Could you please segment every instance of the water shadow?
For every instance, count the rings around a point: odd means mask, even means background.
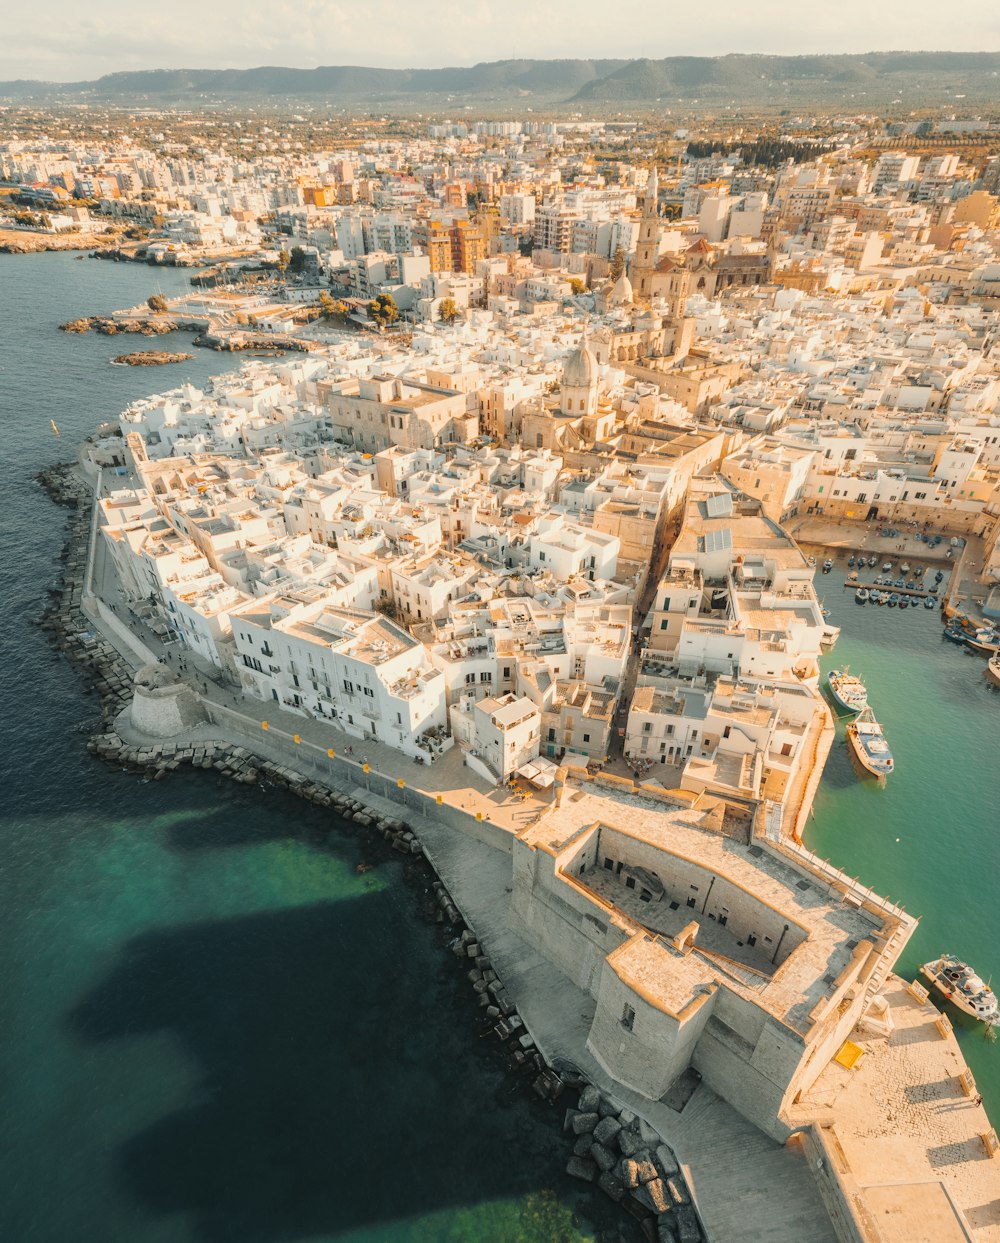
[[[190,1103],[127,1140],[119,1152],[120,1173],[130,1195],[153,1215],[189,1214],[204,1240],[267,1243],[271,1240],[322,1237],[452,1207],[524,1194],[559,1179],[559,1167],[544,1158],[536,1164],[523,1160],[525,1111],[492,1108],[483,1095],[485,1069],[467,1049],[475,1035],[448,1027],[449,988],[427,977],[426,946],[398,910],[397,898],[385,891],[368,896],[362,918],[356,902],[317,905],[193,925],[145,935],[128,943],[114,971],[70,1014],[71,1029],[86,1043],[101,1043],[167,1033],[195,1066],[201,1089]],[[489,1080],[499,1100],[508,1083],[497,1070]],[[476,1025],[474,1010],[454,1020]],[[553,1133],[550,1147],[558,1161],[559,1140]],[[370,970],[379,955],[383,969]]]

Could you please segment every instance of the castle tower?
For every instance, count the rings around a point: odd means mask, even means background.
[[[636,252],[632,267],[632,286],[635,298],[640,301],[649,301],[652,296],[653,275],[656,268],[658,253],[658,182],[656,166],[650,172],[643,201]]]

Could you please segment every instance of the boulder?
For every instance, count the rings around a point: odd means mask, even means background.
[[[587,1085],[581,1092],[578,1107],[580,1111],[585,1113],[598,1112],[600,1103],[600,1093],[598,1089],[592,1085]]]
[[[621,1180],[612,1173],[608,1172],[602,1172],[597,1179],[597,1185],[603,1191],[616,1203],[620,1203],[624,1197],[625,1193],[625,1189]]]
[[[676,1232],[678,1243],[700,1243],[701,1233],[694,1210],[688,1208],[677,1209],[674,1215]]]
[[[594,1162],[574,1155],[570,1157],[566,1167],[566,1172],[571,1176],[592,1183],[597,1177],[597,1168]]]
[[[661,1144],[655,1148],[655,1159],[658,1167],[661,1173],[666,1179],[678,1173],[679,1167],[675,1157],[670,1148],[665,1145]]]
[[[652,1149],[661,1143],[661,1138],[654,1128],[649,1125],[644,1119],[640,1118],[637,1123],[639,1136],[645,1145]]]
[[[602,1144],[598,1142],[591,1145],[590,1152],[590,1157],[600,1168],[603,1172],[609,1172],[613,1170],[617,1163],[618,1159],[616,1155],[609,1149]]]
[[[593,1132],[593,1131],[599,1120],[597,1112],[585,1113],[577,1112],[575,1117],[571,1120],[571,1127],[574,1133],[578,1135]]]
[[[670,1217],[666,1216],[661,1216],[657,1222],[657,1243],[675,1243],[676,1237]]]
[[[631,1157],[642,1151],[644,1146],[639,1139],[635,1132],[629,1127],[623,1127],[618,1134],[618,1141],[619,1147],[623,1155],[627,1157]]]
[[[657,1214],[665,1213],[672,1208],[670,1197],[663,1182],[659,1178],[654,1178],[636,1190],[636,1198]]]
[[[618,1163],[618,1174],[626,1188],[635,1189],[642,1185],[642,1180],[640,1176],[640,1164],[630,1158],[624,1158]]]
[[[593,1146],[591,1136],[585,1132],[577,1138],[573,1146],[573,1155],[581,1157],[589,1157]]]
[[[667,1179],[666,1184],[673,1201],[677,1205],[686,1205],[690,1204],[690,1197],[684,1180],[678,1176],[674,1176]]]
[[[618,1110],[614,1103],[606,1098],[602,1097],[598,1109],[598,1111],[602,1119],[609,1117],[615,1117],[617,1120]]]
[[[569,1132],[573,1127],[573,1123],[580,1111],[573,1108],[568,1108],[564,1113],[563,1132]]]
[[[609,1144],[615,1141],[621,1129],[621,1125],[615,1117],[602,1117],[600,1121],[594,1129],[594,1138],[602,1144]]]

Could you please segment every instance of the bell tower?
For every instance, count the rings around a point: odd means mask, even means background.
[[[632,282],[633,294],[637,300],[648,302],[652,297],[652,279],[656,268],[658,253],[658,184],[657,171],[654,165],[649,175],[643,201],[636,252],[632,267]]]

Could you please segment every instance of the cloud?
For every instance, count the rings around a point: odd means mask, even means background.
[[[247,67],[269,63],[301,67],[347,63],[402,67],[460,65],[511,57],[626,57],[764,52],[785,53],[863,51],[885,48],[972,50],[1000,48],[1000,7],[991,0],[974,0],[964,6],[960,23],[935,0],[839,0],[838,5],[808,8],[808,26],[791,20],[788,0],[760,0],[749,8],[743,0],[719,0],[708,22],[700,9],[649,4],[649,0],[621,0],[611,10],[603,0],[410,0],[368,0],[364,5],[337,0],[178,0],[165,7],[106,0],[97,8],[82,8],[78,0],[46,0],[43,21],[29,6],[7,7],[0,59],[0,78],[31,77],[77,80],[125,69]]]

